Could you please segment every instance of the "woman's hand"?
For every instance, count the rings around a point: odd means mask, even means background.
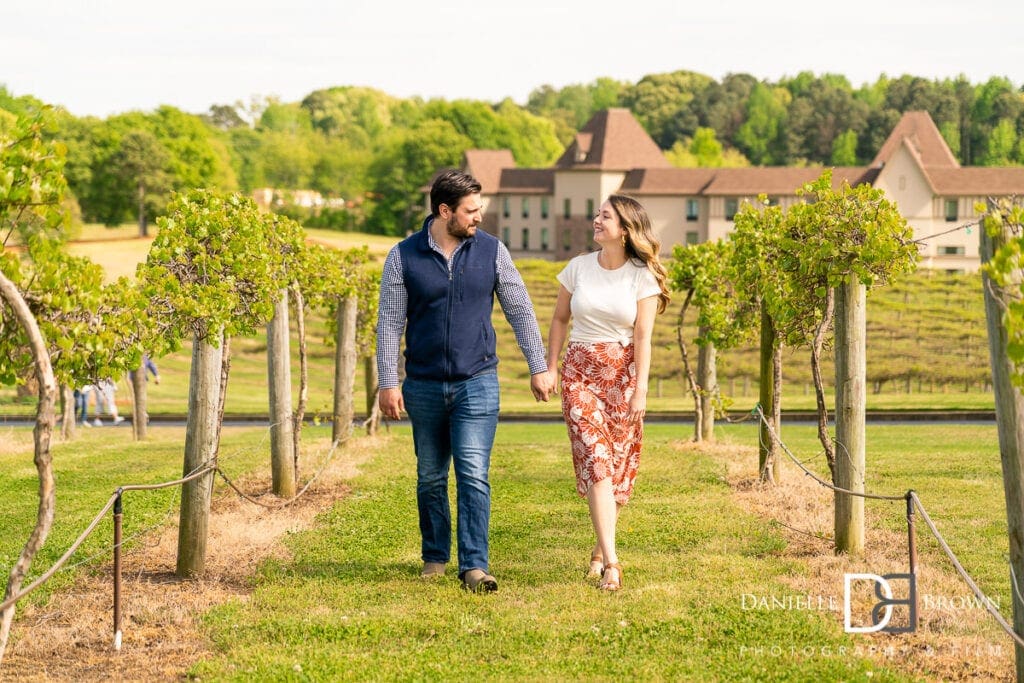
[[[646,403],[647,389],[637,388],[630,399],[629,404],[629,411],[627,419],[630,421],[640,422],[644,419],[646,411]]]

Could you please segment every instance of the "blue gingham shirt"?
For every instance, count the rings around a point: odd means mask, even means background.
[[[384,264],[380,288],[377,330],[377,359],[380,389],[387,389],[399,386],[397,366],[401,337],[405,329],[408,297],[403,280],[403,271],[399,249],[397,245],[389,251]],[[544,346],[531,300],[521,276],[504,244],[499,242],[496,257],[496,295],[505,317],[511,325],[519,346],[527,361],[531,375],[547,371]],[[430,248],[444,256],[428,229],[428,241]],[[462,241],[447,260],[449,272],[456,253],[464,246]]]

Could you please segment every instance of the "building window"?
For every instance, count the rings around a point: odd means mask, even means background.
[[[547,219],[549,214],[549,202],[547,197],[541,197],[541,219]]]
[[[947,199],[945,202],[945,220],[948,222],[955,222],[958,217],[958,200],[954,199]]]
[[[565,252],[571,250],[572,245],[571,232],[570,228],[566,228],[562,230],[562,247]]]
[[[567,219],[571,218],[571,199],[567,197],[564,201],[564,218]]]
[[[688,245],[694,245],[698,244],[699,240],[699,233],[696,231],[687,231],[685,234],[685,243]]]
[[[699,217],[699,203],[697,199],[686,199],[686,221],[690,222],[697,221]]]
[[[591,220],[596,216],[595,208],[595,204],[593,199],[586,199],[586,216]]]
[[[725,220],[733,221],[735,216],[738,211],[738,199],[734,198],[727,198],[725,201]]]
[[[766,206],[780,206],[780,201],[779,197],[773,196],[768,196],[766,199]]]
[[[521,214],[522,218],[529,218],[529,197],[523,197],[521,204]]]
[[[523,228],[521,235],[521,246],[522,250],[529,250],[529,228]]]
[[[502,201],[503,203],[503,209],[502,211],[503,217],[508,218],[510,217],[510,200],[508,197],[504,197]]]
[[[542,251],[547,251],[549,248],[549,233],[548,228],[541,228],[540,233],[540,239],[541,243],[540,247]]]
[[[965,247],[961,245],[956,246],[950,245],[938,246],[938,255],[956,255],[961,256],[965,254]]]
[[[506,248],[510,247],[510,227],[502,227],[502,241]]]

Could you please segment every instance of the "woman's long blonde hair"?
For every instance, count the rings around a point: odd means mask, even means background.
[[[658,313],[664,312],[671,299],[666,283],[667,273],[659,258],[660,244],[654,236],[649,216],[641,204],[633,198],[625,195],[613,194],[608,197],[608,201],[618,217],[621,225],[625,231],[624,243],[627,258],[640,260],[655,277],[661,291],[659,295]]]

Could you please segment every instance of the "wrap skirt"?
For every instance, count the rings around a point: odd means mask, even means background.
[[[629,402],[637,385],[633,346],[614,342],[584,343],[570,341],[562,368],[562,409],[570,440],[578,494],[585,498],[592,484],[610,477],[615,501],[622,506],[630,499],[639,464],[643,434],[643,421],[628,421]]]

